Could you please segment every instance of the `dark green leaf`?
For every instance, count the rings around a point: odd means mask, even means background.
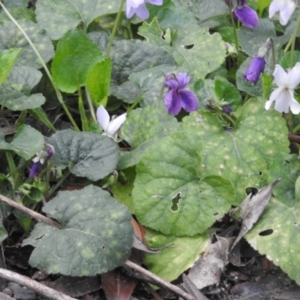
[[[109,194],[98,187],[91,185],[79,191],[67,191],[61,192],[53,199],[44,206],[43,211],[62,224],[61,230],[46,224],[40,223],[36,225],[29,238],[24,240],[23,245],[30,244],[36,247],[30,258],[31,265],[49,273],[60,273],[65,275],[78,276],[91,276],[105,272],[121,265],[129,256],[133,241],[133,229],[131,223],[131,216],[127,209],[113,198]]]
[[[268,38],[272,38],[274,41],[276,46],[276,34],[273,22],[267,19],[260,19],[257,27],[253,29],[248,28],[244,26],[240,28],[239,32],[238,33],[239,42],[244,52],[246,52],[249,56],[253,57],[257,54],[260,47],[265,43]]]
[[[242,101],[241,96],[239,92],[235,87],[234,85],[229,82],[224,78],[220,77],[216,77],[215,80],[215,92],[217,97],[219,101],[225,101],[226,103],[234,108],[236,108],[240,106]]]
[[[71,130],[63,130],[52,135],[48,142],[53,145],[55,149],[54,163],[56,166],[64,168],[69,166],[72,173],[78,176],[85,177],[91,180],[96,181],[105,177],[115,169],[119,158],[119,146],[111,139],[109,137],[97,134],[84,132],[75,132]]]
[[[124,83],[127,82],[130,75],[146,70],[148,72],[143,74],[144,77],[138,79],[145,81],[149,79],[147,75],[151,70],[152,68],[163,65],[172,65],[177,66],[172,56],[159,47],[137,40],[123,40],[121,41],[115,41],[111,54],[112,62],[112,87],[111,85],[112,94],[121,99],[125,98],[128,99],[128,96],[122,96],[124,93]],[[133,96],[136,97],[140,96],[141,91],[138,88]]]

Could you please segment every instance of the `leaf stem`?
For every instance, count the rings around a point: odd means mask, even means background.
[[[133,103],[127,110],[127,114],[128,113],[134,109],[139,103],[142,99],[143,97],[143,95],[140,95]]]
[[[300,129],[300,124],[299,124],[293,128],[293,133],[297,133]]]
[[[56,192],[56,191],[61,185],[68,177],[71,173],[71,172],[69,169],[63,176],[57,183],[50,188],[51,189],[46,192],[45,198],[49,198],[53,195],[52,194]]]
[[[297,33],[300,27],[300,15],[299,15],[291,37],[289,41],[284,50],[286,53],[291,46],[290,66],[291,68],[293,65],[294,55],[295,43],[297,35]]]
[[[6,8],[0,0],[0,5],[9,18],[16,26],[21,32],[35,53],[44,69],[51,83],[52,84],[58,99],[69,119],[73,126],[75,130],[80,131],[76,123],[73,118],[64,102],[62,95],[59,90],[56,86],[54,82],[51,74],[47,66],[44,61],[39,52],[27,34],[24,30]]]
[[[108,58],[110,57],[110,53],[113,41],[119,24],[123,13],[123,8],[125,0],[121,0],[120,6],[119,9],[114,25],[112,32],[109,39],[108,45],[106,51],[106,58]]]
[[[231,19],[232,26],[233,28],[235,43],[236,50],[238,51],[239,47],[239,44],[237,35],[236,24],[234,20],[232,9],[232,4],[230,0],[229,2],[229,8]]]
[[[12,157],[12,155],[10,151],[5,151],[6,159],[8,163],[10,176],[13,178],[14,187],[15,189],[17,182],[16,184],[17,179],[16,177],[18,173],[17,172],[16,166],[14,161]]]
[[[275,68],[276,62],[275,48],[274,44],[273,39],[271,39],[272,45],[272,58],[273,68]]]
[[[91,99],[90,95],[87,88],[85,86],[85,93],[88,104],[90,111],[90,113],[95,123],[96,122],[97,124],[97,121],[93,105]]]
[[[82,126],[83,131],[88,131],[88,121],[87,119],[85,110],[83,102],[81,89],[79,86],[78,91],[78,105],[81,118]]]
[[[226,119],[227,119],[227,122],[228,120],[231,124],[233,128],[235,126],[235,122],[229,115],[225,113],[221,113],[222,117]]]
[[[38,119],[40,121],[43,123],[50,129],[54,132],[56,132],[56,129],[48,118],[46,114],[42,108],[40,107],[36,108],[31,110],[32,114],[35,115]]]
[[[290,133],[292,134],[294,132],[292,121],[293,116],[291,112],[287,112],[289,113],[285,114],[285,118],[286,120],[289,132]]]

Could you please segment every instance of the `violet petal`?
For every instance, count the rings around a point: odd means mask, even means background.
[[[245,80],[253,83],[256,84],[259,78],[260,74],[264,71],[265,65],[265,61],[264,57],[260,58],[260,57],[255,56],[252,60],[247,70],[243,76],[244,81]]]
[[[250,28],[254,28],[258,25],[259,21],[258,16],[255,10],[246,5],[241,8],[235,8],[234,12],[239,21],[245,26]]]
[[[30,168],[29,177],[32,178],[36,177],[42,170],[43,166],[40,162],[40,161],[33,163],[32,167]]]
[[[189,81],[189,77],[185,72],[184,74],[180,74],[176,75],[179,85],[180,89],[181,89],[185,88]]]
[[[181,100],[181,104],[185,111],[190,112],[198,110],[199,104],[197,96],[192,92],[187,90],[181,90],[180,92]]]
[[[144,20],[148,19],[149,15],[149,12],[144,3],[142,4],[138,7],[135,10],[135,12],[140,19]]]
[[[174,116],[178,114],[181,109],[181,98],[178,94],[176,90],[172,89],[167,93],[167,94],[165,98],[165,102],[167,110],[174,115]]]

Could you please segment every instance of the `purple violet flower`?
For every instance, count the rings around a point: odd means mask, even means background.
[[[126,16],[127,18],[131,18],[134,14],[138,14],[136,15],[143,20],[148,19],[149,15],[149,12],[145,4],[147,2],[154,5],[161,5],[163,4],[163,0],[126,0]]]
[[[186,74],[167,74],[164,82],[164,86],[169,89],[168,93],[165,97],[165,102],[167,110],[174,115],[174,116],[178,114],[181,109],[182,108],[188,112],[196,111],[198,109],[199,103],[196,95],[192,92],[184,89],[189,81],[189,76]]]
[[[43,168],[43,164],[39,161],[36,162],[35,161],[30,169],[29,173],[29,177],[31,178],[34,178],[41,172]]]
[[[222,105],[221,107],[223,112],[229,115],[231,115],[232,111],[233,111],[231,106],[229,105]]]
[[[33,163],[30,169],[29,176],[30,178],[34,178],[42,171],[45,161],[49,159],[55,154],[55,150],[53,146],[49,144],[47,144],[47,149],[46,151],[44,150],[39,151],[33,159],[32,158]]]
[[[246,81],[253,82],[251,83],[256,84],[259,78],[260,74],[264,71],[265,65],[265,58],[263,57],[259,57],[256,55],[252,60],[246,72],[244,73],[243,78]]]
[[[258,25],[259,21],[258,15],[257,14],[255,10],[246,5],[247,0],[236,0],[236,4],[233,8],[233,13],[236,18],[245,26],[249,28],[254,28]],[[225,0],[228,6],[230,1],[234,2],[231,0]]]

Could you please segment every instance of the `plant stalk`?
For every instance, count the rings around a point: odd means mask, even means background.
[[[119,24],[123,13],[123,8],[125,0],[121,0],[120,6],[119,9],[116,20],[114,24],[114,26],[111,34],[109,40],[108,45],[106,51],[106,58],[110,58],[110,53],[113,41]]]

